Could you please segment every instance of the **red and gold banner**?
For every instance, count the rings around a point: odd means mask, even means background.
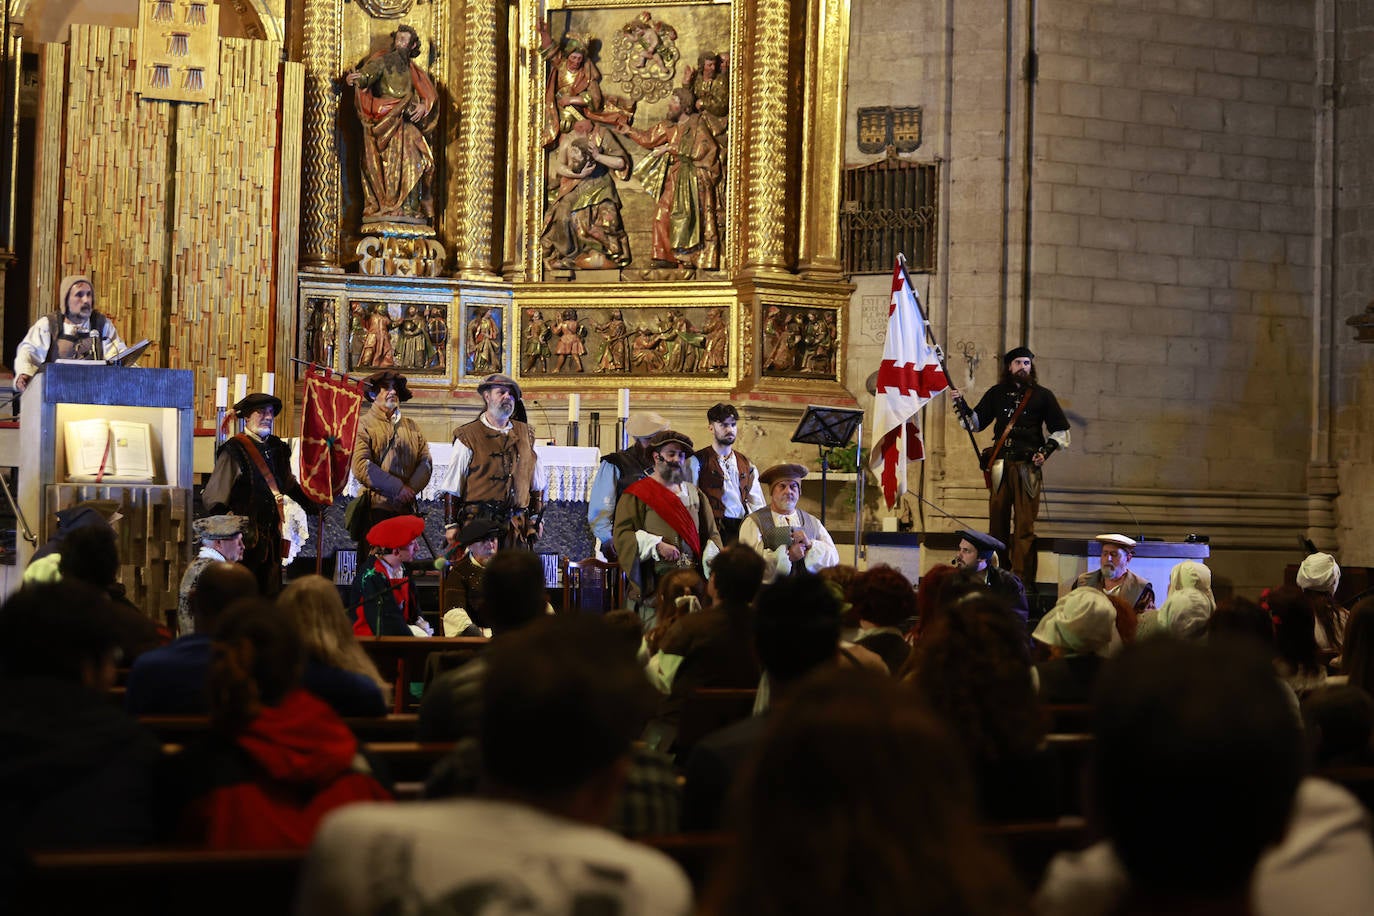
[[[300,484],[307,497],[320,504],[330,504],[346,485],[360,411],[364,402],[362,383],[312,364],[306,372],[303,398],[300,463],[301,467]]]

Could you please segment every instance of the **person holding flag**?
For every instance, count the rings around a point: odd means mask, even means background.
[[[980,459],[989,483],[989,534],[1009,546],[1011,570],[1030,588],[1035,589],[1037,559],[1034,549],[1034,527],[1040,504],[1043,464],[1056,449],[1069,447],[1069,423],[1053,392],[1038,384],[1031,351],[1023,346],[1010,349],[1003,357],[1004,368],[1000,382],[989,389],[971,411],[956,388],[951,390],[962,426],[974,433],[992,424],[995,442]]]
[[[918,413],[935,395],[949,387],[941,351],[932,341],[925,316],[905,268],[905,259],[899,254],[894,267],[888,325],[882,361],[877,373],[874,407],[874,428],[878,438],[871,452],[870,464],[881,485],[886,506],[890,511],[907,489],[907,463],[925,458]]]

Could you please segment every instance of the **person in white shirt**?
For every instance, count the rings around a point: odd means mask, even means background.
[[[768,489],[769,505],[750,514],[740,527],[739,541],[760,553],[768,564],[764,582],[806,570],[812,573],[839,564],[838,552],[831,536],[819,520],[799,508],[800,481],[808,475],[807,469],[798,464],[784,464],[770,467],[760,475],[760,481]]]
[[[17,348],[14,364],[16,390],[22,392],[44,364],[59,359],[93,359],[110,357],[127,348],[113,323],[94,308],[93,284],[87,276],[69,275],[62,279],[59,289],[59,307],[56,312],[42,317],[32,326]],[[93,344],[91,338],[93,331],[100,341],[98,353]]]
[[[766,502],[759,484],[757,469],[744,454],[734,449],[739,419],[738,409],[727,403],[718,403],[708,410],[707,417],[713,439],[712,444],[696,452],[689,461],[688,469],[689,477],[709,500],[723,544],[728,545],[735,542],[744,519],[748,514],[764,507]]]
[[[477,389],[487,407],[478,418],[455,429],[451,462],[439,487],[454,498],[446,511],[450,518],[464,524],[478,517],[491,519],[506,528],[502,547],[530,547],[540,534],[544,491],[547,485],[545,471],[535,451],[533,429],[526,423],[512,418],[522,393],[517,381],[504,374],[493,374],[484,379]]]
[[[479,731],[483,786],[480,796],[398,804],[358,803],[332,813],[320,827],[305,865],[296,910],[298,916],[349,916],[387,912],[465,913],[469,912],[602,913],[686,916],[692,909],[691,887],[681,869],[663,853],[605,830],[631,768],[632,743],[655,699],[642,669],[603,620],[582,614],[540,619],[493,642],[486,654]]]

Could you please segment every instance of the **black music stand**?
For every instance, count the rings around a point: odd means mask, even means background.
[[[826,493],[828,469],[827,449],[847,446],[863,419],[863,411],[855,408],[825,407],[809,404],[790,441],[802,444],[815,444],[819,448],[822,470],[822,480],[820,522],[824,526],[826,514]]]

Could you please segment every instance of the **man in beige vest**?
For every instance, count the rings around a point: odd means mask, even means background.
[[[392,517],[417,514],[416,499],[430,481],[432,462],[427,441],[414,421],[401,415],[400,404],[411,399],[406,377],[391,370],[382,370],[368,377],[364,383],[364,393],[372,403],[370,409],[360,417],[356,432],[351,467],[354,476],[370,496],[370,526]]]
[[[724,544],[729,545],[737,540],[741,524],[749,514],[765,506],[766,502],[759,484],[757,469],[744,454],[734,449],[739,418],[739,412],[733,405],[721,402],[710,408],[706,414],[713,438],[711,445],[696,452],[689,461],[688,469],[689,477],[708,499]]]

